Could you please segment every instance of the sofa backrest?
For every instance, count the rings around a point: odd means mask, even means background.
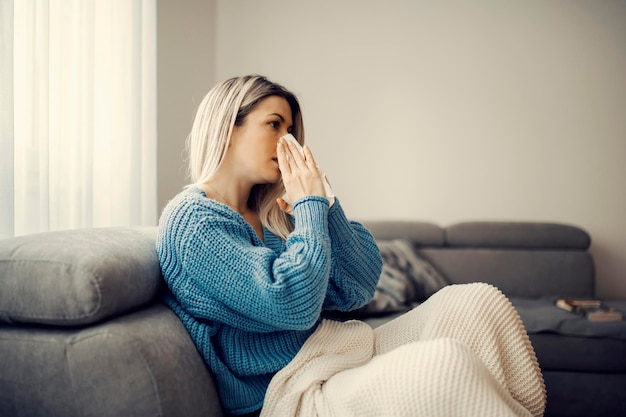
[[[591,240],[587,232],[575,226],[552,223],[514,222],[470,222],[460,223],[443,228],[429,222],[397,221],[363,221],[378,241],[396,239],[410,240],[417,253],[430,262],[450,283],[487,282],[497,286],[509,297],[594,297],[595,272],[593,259],[588,250]]]

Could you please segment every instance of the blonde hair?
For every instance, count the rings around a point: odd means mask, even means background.
[[[189,174],[192,184],[203,184],[215,174],[227,151],[234,126],[241,126],[245,121],[248,114],[253,111],[260,101],[271,96],[278,96],[286,99],[291,109],[293,122],[292,133],[303,146],[304,142],[304,130],[300,106],[295,95],[280,85],[272,82],[260,75],[246,75],[248,76],[230,78],[213,87],[207,94],[199,105],[187,142],[187,149],[189,161]],[[293,225],[289,217],[277,206],[276,199],[284,194],[284,186],[282,180],[274,184],[260,184],[253,187],[248,203],[251,208],[258,212],[263,226],[284,240],[293,229]]]

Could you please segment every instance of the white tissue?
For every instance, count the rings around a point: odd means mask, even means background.
[[[292,143],[295,144],[299,151],[302,156],[305,157],[303,148],[302,147],[295,137],[291,134],[288,134],[281,137],[287,141]]]

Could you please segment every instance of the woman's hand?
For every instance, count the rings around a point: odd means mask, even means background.
[[[303,197],[311,195],[325,196],[325,191],[322,177],[318,167],[310,150],[306,145],[303,148],[304,158],[294,144],[287,141],[281,137],[278,142],[277,149],[278,162],[286,192],[288,200],[292,203]],[[283,211],[290,212],[291,208],[289,204],[282,199],[278,199],[278,203]]]

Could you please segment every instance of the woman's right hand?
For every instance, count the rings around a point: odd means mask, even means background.
[[[292,203],[306,196],[312,195],[325,196],[325,191],[322,177],[319,169],[309,148],[305,145],[303,148],[304,158],[295,145],[281,137],[278,142],[277,149],[278,162],[286,192],[288,200]]]

